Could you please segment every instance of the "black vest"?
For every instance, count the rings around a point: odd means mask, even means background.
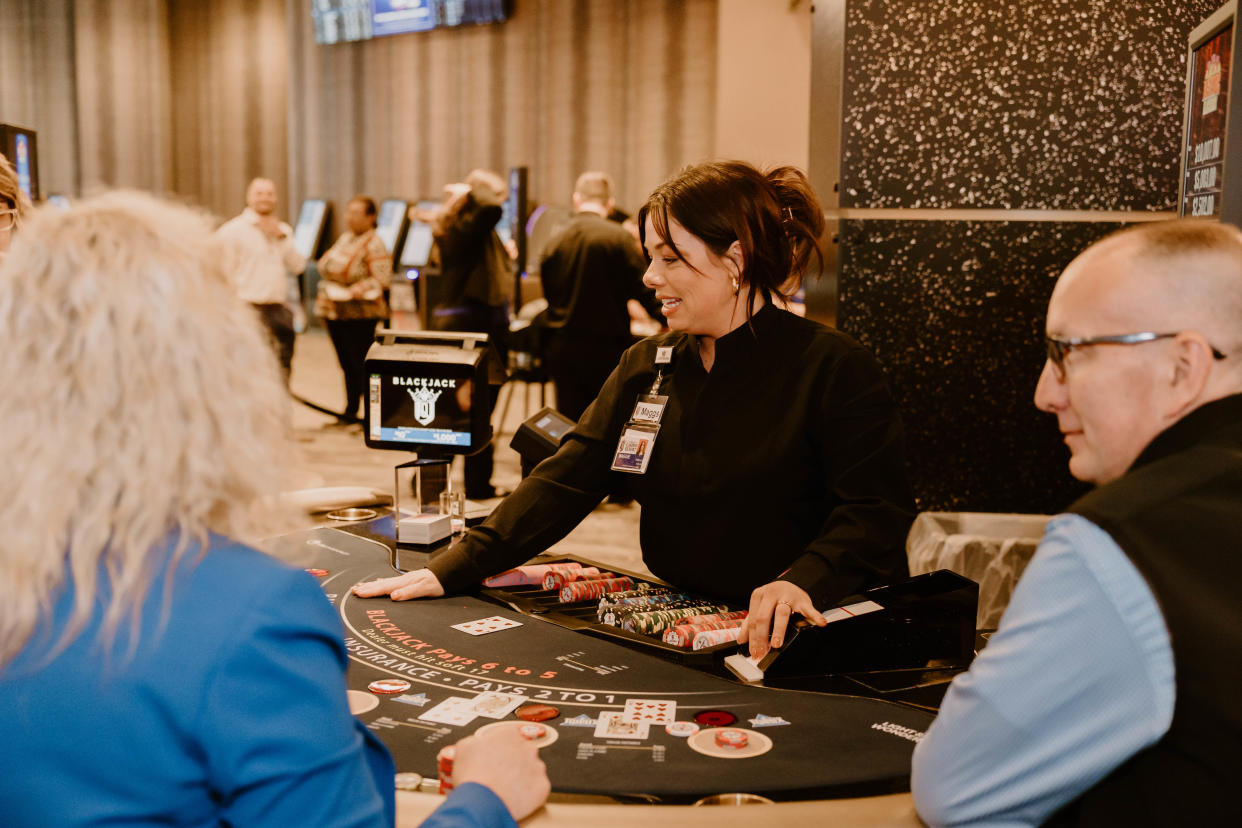
[[[1156,744],[1132,757],[1050,820],[1048,825],[1203,826],[1242,825],[1242,394],[1202,405],[1154,439],[1123,477],[1084,496],[1069,509],[1105,529],[1140,571],[1155,594],[1171,636],[1176,676],[1176,699],[1171,728]]]

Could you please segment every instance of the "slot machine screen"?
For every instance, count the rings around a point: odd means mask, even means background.
[[[408,203],[402,200],[389,199],[382,202],[377,219],[377,234],[390,254],[395,253],[395,248],[406,220]]]
[[[294,228],[293,241],[295,249],[305,258],[310,259],[315,258],[319,250],[325,226],[327,215],[327,202],[323,199],[307,199],[302,203],[297,222]]]

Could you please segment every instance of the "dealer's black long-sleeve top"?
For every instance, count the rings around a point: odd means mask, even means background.
[[[904,460],[902,428],[889,390],[874,356],[843,334],[769,305],[756,312],[752,321],[716,341],[713,369],[705,372],[699,357],[697,336],[673,333],[648,338],[629,349],[596,400],[556,454],[540,464],[482,525],[428,564],[448,593],[469,589],[486,576],[524,562],[562,538],[599,502],[618,473],[610,470],[619,437],[639,395],[648,392],[656,376],[656,347],[674,345],[674,357],[659,388],[669,399],[646,475],[626,475],[629,488],[642,507],[640,536],[644,560],[655,575],[685,589],[733,601],[746,601],[754,588],[782,577],[808,590],[818,606],[829,606],[854,592],[906,576],[904,541],[913,517],[914,504]]]

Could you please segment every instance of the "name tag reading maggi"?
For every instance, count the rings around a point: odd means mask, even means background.
[[[631,418],[631,422],[652,423],[660,423],[668,397],[663,395],[640,395],[637,401]]]

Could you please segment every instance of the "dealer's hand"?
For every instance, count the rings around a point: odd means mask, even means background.
[[[771,648],[780,648],[783,644],[792,613],[799,613],[817,626],[824,626],[827,622],[815,608],[808,593],[791,582],[776,580],[752,591],[748,615],[743,623],[737,640],[740,645],[749,642],[749,652],[752,658],[762,657]]]
[[[358,584],[353,587],[353,593],[359,597],[366,598],[388,595],[394,600],[400,601],[418,598],[437,597],[446,594],[437,577],[429,569],[418,569],[396,576]]]
[[[520,821],[540,807],[545,801],[550,791],[550,784],[544,763],[539,758],[535,744],[522,736],[516,728],[499,728],[466,738],[456,744],[452,775],[455,787],[468,782],[476,782],[489,788],[501,799],[516,821]]]

